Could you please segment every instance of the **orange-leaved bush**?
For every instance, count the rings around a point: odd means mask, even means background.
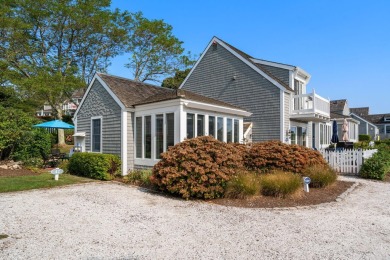
[[[189,139],[177,144],[161,155],[161,160],[154,166],[151,178],[151,182],[160,188],[158,189],[182,196],[184,198],[203,198],[208,199],[217,198],[223,196],[226,184],[235,173],[237,169],[241,169],[243,165],[242,157],[237,150],[232,145],[217,140],[210,136],[200,137]]]
[[[296,173],[301,173],[308,167],[312,165],[327,165],[327,164],[320,152],[302,146],[285,144],[279,141],[265,141],[267,142],[254,143],[244,158],[246,169],[262,172],[268,172],[276,170],[286,171]]]

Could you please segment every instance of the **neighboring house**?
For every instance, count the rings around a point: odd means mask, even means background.
[[[377,126],[380,140],[386,139],[390,139],[390,113],[386,113],[388,114],[378,114],[368,115],[368,120]]]
[[[337,122],[338,128],[338,132],[339,140],[343,142],[343,127],[344,119],[347,120],[348,124],[348,135],[349,139],[346,141],[352,142],[356,142],[358,141],[359,129],[359,120],[356,119],[351,116],[351,112],[346,99],[341,99],[343,100],[334,100],[330,101],[330,107],[331,121],[335,120]]]
[[[66,115],[73,116],[84,95],[84,89],[80,89],[75,91],[72,95],[70,99],[64,101],[62,107],[63,111],[63,115]],[[52,108],[49,104],[45,104],[41,110],[36,111],[36,116],[41,117],[53,116],[52,115]]]
[[[371,139],[371,140],[375,140],[378,138],[379,134],[379,128],[373,123],[372,123],[370,118],[369,117],[369,107],[362,107],[360,108],[350,108],[350,112],[351,112],[350,116],[355,119],[359,121],[359,134],[361,134],[370,135]]]
[[[229,142],[242,142],[244,133],[243,124],[243,118],[252,114],[243,109],[221,101],[183,90],[173,90],[114,76],[100,73],[96,73],[87,90],[74,116],[75,130],[75,142],[81,145],[82,151],[115,154],[121,157],[122,163],[122,174],[127,174],[128,170],[152,167],[160,158],[160,154],[166,151],[168,147],[180,142],[187,138],[205,135],[211,135],[222,141]]]
[[[306,88],[311,76],[304,70],[296,66],[278,63],[254,58],[218,38],[214,37],[207,46],[203,53],[182,84],[179,89],[188,90],[212,98],[236,105],[252,112],[252,116],[243,120],[252,124],[248,132],[251,132],[251,141],[279,140],[286,143],[297,144],[308,147],[314,147],[319,148],[328,146],[330,142],[330,106],[329,101],[315,93],[307,93]]]

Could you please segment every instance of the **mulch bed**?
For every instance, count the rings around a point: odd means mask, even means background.
[[[325,188],[311,188],[309,193],[302,192],[299,196],[294,196],[290,198],[278,198],[266,196],[258,196],[247,199],[217,199],[207,201],[210,203],[227,206],[250,208],[268,208],[291,207],[302,206],[315,205],[335,201],[338,197],[352,186],[354,182],[338,181],[332,185]]]
[[[17,169],[13,170],[7,169],[1,169],[0,167],[0,177],[9,177],[26,176],[38,175],[41,173],[34,172],[30,170],[26,169]]]

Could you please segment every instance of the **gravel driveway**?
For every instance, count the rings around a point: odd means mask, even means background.
[[[0,239],[0,259],[268,259],[390,259],[390,183],[358,180],[344,177],[343,179],[357,181],[362,183],[338,202],[308,207],[281,209],[253,209],[233,208],[205,203],[178,200],[148,193],[137,188],[113,183],[91,183],[52,189],[0,194],[0,234],[9,234],[8,238]]]

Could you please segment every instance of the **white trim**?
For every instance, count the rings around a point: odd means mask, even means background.
[[[370,124],[370,125],[375,127],[376,128],[378,127],[365,119],[363,118],[362,118],[354,113],[349,114],[352,115],[358,118],[363,121],[364,121],[368,124],[366,125]]]
[[[77,115],[82,106],[92,87],[96,79],[97,80],[98,80],[104,88],[122,109],[126,109],[126,108],[122,102],[119,99],[112,91],[103,80],[99,77],[98,73],[95,73],[95,74],[84,95],[74,115],[74,117],[77,117]],[[131,110],[130,108],[129,110]]]
[[[285,122],[284,113],[285,113],[284,108],[284,91],[280,90],[280,141],[284,143],[285,142],[284,138],[285,134],[284,131],[284,120]]]
[[[285,87],[275,80],[269,76],[257,67],[252,63],[233,50],[219,39],[215,37],[212,38],[212,39],[201,56],[196,63],[181,85],[180,85],[179,89],[181,89],[187,81],[202,59],[207,52],[209,50],[213,43],[217,43],[219,44],[239,59],[261,75],[277,87],[282,90],[287,90]]]
[[[94,153],[102,153],[103,151],[103,117],[101,116],[92,116],[94,117],[90,117],[91,122],[90,123],[90,151]],[[93,120],[97,120],[95,119],[100,119],[100,150],[99,152],[93,151]]]
[[[209,111],[222,113],[227,114],[231,114],[243,116],[247,116],[245,117],[252,115],[252,113],[242,110],[214,105],[194,101],[186,100],[183,105],[189,108],[193,108],[205,110]]]
[[[128,174],[128,168],[127,155],[128,151],[127,146],[127,113],[129,113],[125,110],[122,110],[121,113],[121,141],[122,139],[121,146],[121,150],[122,170],[122,174],[123,176]]]
[[[291,65],[283,64],[275,62],[269,61],[253,58],[250,59],[255,63],[257,63],[265,65],[279,68],[284,69],[290,70],[290,71],[295,69],[296,67]]]

